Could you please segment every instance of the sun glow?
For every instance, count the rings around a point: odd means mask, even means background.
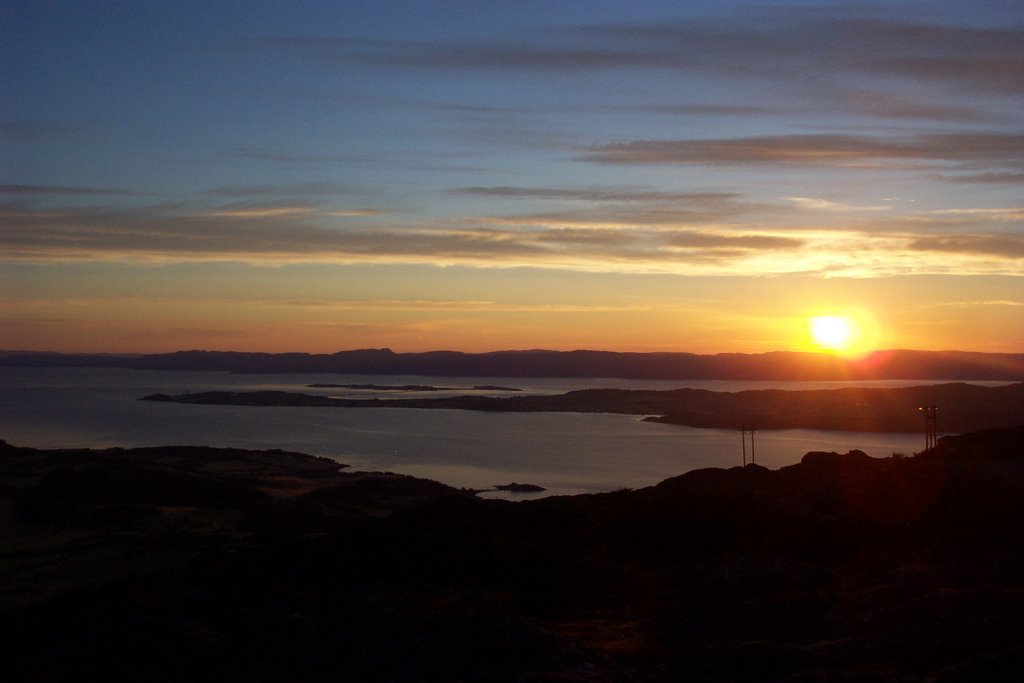
[[[811,319],[811,333],[816,343],[820,345],[832,348],[842,348],[848,344],[852,335],[852,326],[850,321],[844,317],[832,316],[818,316]]]
[[[817,346],[839,352],[847,352],[851,350],[858,337],[857,329],[855,323],[849,318],[841,316],[824,315],[810,318],[809,323],[811,337]]]
[[[881,349],[889,340],[885,321],[873,312],[861,307],[846,307],[839,309],[834,308],[807,312],[805,320],[805,334],[802,347],[809,350],[824,351],[850,357],[859,357]]]

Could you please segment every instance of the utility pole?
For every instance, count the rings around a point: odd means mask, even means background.
[[[741,434],[741,438],[743,450],[743,465],[746,466],[746,436],[748,432],[750,434],[751,450],[751,464],[756,464],[755,442],[754,437],[756,430],[748,426],[744,426],[740,428]]]
[[[937,426],[936,422],[937,412],[937,407],[933,405],[919,407],[919,411],[923,413],[925,420],[925,451],[935,447],[937,440]]]

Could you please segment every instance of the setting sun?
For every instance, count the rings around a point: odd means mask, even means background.
[[[835,316],[817,316],[810,319],[810,332],[815,343],[820,346],[837,351],[845,351],[849,349],[855,337],[855,327],[849,318]]]

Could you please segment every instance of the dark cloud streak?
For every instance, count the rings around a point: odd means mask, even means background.
[[[805,241],[793,238],[762,235],[740,235],[736,236],[689,232],[673,235],[669,241],[672,246],[686,248],[730,247],[734,249],[745,249],[762,251],[781,250],[793,250],[804,246]]]
[[[323,182],[309,182],[287,185],[226,185],[207,189],[204,194],[212,196],[241,198],[246,197],[292,196],[342,196],[356,194],[352,189],[334,184]]]
[[[56,261],[124,259],[134,261],[237,261],[257,263],[314,262],[372,262],[441,264],[466,263],[499,267],[520,265],[605,270],[665,270],[691,265],[722,273],[739,264],[749,270],[749,259],[761,259],[757,273],[822,270],[832,264],[836,245],[861,252],[884,249],[887,254],[939,254],[931,259],[913,258],[914,269],[947,269],[954,257],[968,257],[983,271],[1013,273],[1024,256],[1024,237],[1014,233],[919,235],[904,233],[837,233],[834,239],[822,234],[769,231],[718,222],[702,227],[703,214],[665,208],[665,224],[657,227],[659,209],[641,211],[633,227],[586,225],[587,213],[568,213],[564,224],[518,223],[505,217],[452,226],[440,221],[414,228],[383,224],[368,226],[358,221],[308,213],[199,211],[165,206],[133,209],[69,209],[54,211],[15,210],[4,214],[5,228],[0,235],[0,252],[6,261]],[[623,219],[637,207],[628,203],[621,205]],[[869,257],[866,269],[902,267],[876,264]]]
[[[449,189],[449,193],[457,195],[477,196],[495,198],[530,199],[547,199],[571,201],[604,202],[639,202],[716,201],[734,199],[739,196],[735,193],[713,193],[673,192],[646,190],[624,187],[596,188],[540,188],[509,186],[483,187],[472,186]]]
[[[342,155],[314,154],[290,152],[253,147],[239,147],[234,150],[234,155],[243,158],[261,161],[304,164],[309,163],[347,163],[353,161],[353,157]]]
[[[546,188],[510,186],[451,188],[449,193],[454,195],[533,202],[538,200],[564,203],[570,207],[563,210],[538,211],[490,216],[484,219],[491,224],[551,226],[671,226],[704,224],[729,220],[739,216],[759,212],[778,211],[780,207],[745,201],[737,193],[715,192],[675,192],[623,186],[572,188]]]
[[[45,185],[9,184],[0,184],[0,194],[15,195],[37,195],[60,196],[85,195],[104,196],[154,196],[154,193],[149,193],[119,188],[103,188]]]
[[[934,133],[902,138],[892,138],[831,134],[785,135],[722,139],[658,140],[640,140],[595,146],[579,157],[584,161],[609,164],[735,164],[850,165],[889,160],[913,160],[935,162],[985,162],[1024,167],[1024,135],[992,133]]]
[[[468,260],[493,263],[509,259],[542,263],[553,257],[609,263],[630,260],[642,264],[682,258],[679,249],[687,249],[695,259],[702,250],[729,248],[739,252],[798,249],[804,245],[801,240],[752,234],[718,235],[687,229],[661,230],[626,230],[595,228],[524,228],[516,226],[406,229],[381,225],[370,229],[339,221],[323,226],[307,216],[274,214],[239,216],[209,212],[201,214],[176,211],[79,209],[56,212],[26,212],[7,216],[7,227],[0,237],[0,246],[8,258],[109,258],[118,257],[230,259],[297,258],[328,260],[354,258],[431,261]]]
[[[969,234],[971,235],[934,236],[924,237],[914,241],[909,245],[910,249],[919,251],[945,252],[990,255],[1010,259],[1024,259],[1024,236],[1018,235],[996,234]]]
[[[317,63],[407,68],[547,71],[554,73],[578,70],[632,69],[669,69],[731,77],[762,78],[767,75],[792,82],[825,79],[832,82],[840,72],[948,84],[960,90],[1002,96],[1024,94],[1024,26],[981,28],[843,16],[828,17],[766,10],[765,16],[730,17],[654,25],[630,24],[600,27],[570,28],[499,43],[364,40],[327,36],[266,37],[249,45],[254,49],[282,51]]]
[[[947,176],[934,176],[935,178],[946,182],[955,183],[982,184],[1019,184],[1024,186],[1024,173],[980,173],[982,174]]]

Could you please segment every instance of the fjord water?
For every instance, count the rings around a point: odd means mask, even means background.
[[[476,393],[499,396],[560,393],[576,389],[606,387],[648,389],[700,388],[721,391],[774,388],[799,389],[852,386],[843,382],[652,381],[611,379],[454,378],[330,375],[236,375],[212,372],[172,372],[98,368],[0,368],[0,437],[14,445],[42,448],[189,445],[292,450],[331,458],[360,470],[392,471],[434,479],[455,486],[481,489],[514,481],[545,486],[548,495],[595,492],[647,486],[692,469],[739,466],[742,457],[740,433],[730,430],[698,429],[644,422],[634,415],[562,413],[500,413],[453,410],[302,408],[197,405],[137,401],[149,393],[278,390],[341,396],[378,396],[382,398],[458,395],[477,385],[521,388],[516,394],[495,389]],[[809,450],[861,450],[878,457],[921,450],[923,436],[903,433],[870,434],[800,430],[760,431],[756,437],[756,461],[772,469],[795,463]],[[340,384],[427,385],[449,389],[430,392],[385,392],[363,389],[307,388],[316,382]],[[903,380],[857,383],[877,387],[910,386],[932,382]]]

